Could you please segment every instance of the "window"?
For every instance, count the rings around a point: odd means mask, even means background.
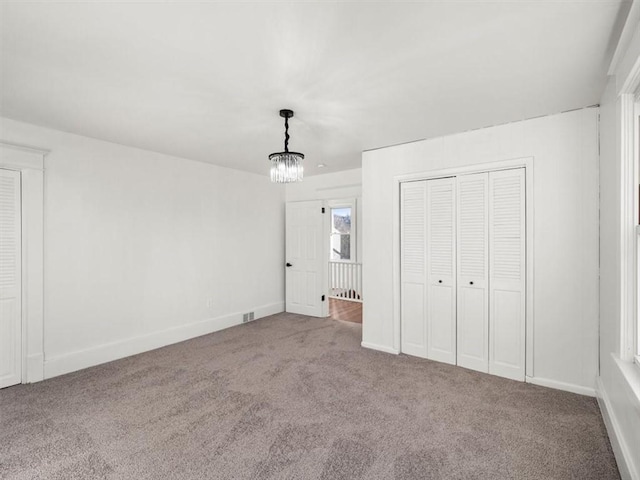
[[[351,233],[352,219],[352,207],[336,207],[330,209],[331,216],[330,219],[331,223],[330,246],[330,261],[353,261],[356,259],[352,257],[352,237]]]

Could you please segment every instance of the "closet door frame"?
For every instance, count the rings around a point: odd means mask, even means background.
[[[44,196],[44,158],[50,152],[28,147],[0,142],[0,168],[17,171],[21,173],[22,257],[21,267],[22,279],[22,314],[21,319],[22,341],[22,368],[21,383],[31,383],[43,380],[45,376],[44,351]]]
[[[401,206],[400,197],[401,183],[412,181],[427,180],[476,173],[480,173],[519,168],[525,168],[525,198],[526,206],[525,210],[526,226],[526,270],[525,353],[525,380],[529,381],[529,377],[534,377],[534,359],[533,355],[534,347],[534,244],[534,157],[524,157],[487,163],[480,163],[451,168],[430,170],[411,174],[394,176],[393,264],[393,324],[394,328],[393,345],[393,353],[401,353],[401,312],[400,305],[401,293],[400,282],[401,278],[400,271],[400,210]]]

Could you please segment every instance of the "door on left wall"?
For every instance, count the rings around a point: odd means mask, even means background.
[[[324,203],[318,199],[313,201],[289,202],[286,207],[285,284],[286,282],[285,300],[287,312],[319,317],[326,317],[328,313],[326,308],[325,273],[326,261],[324,245]]]
[[[6,387],[21,383],[22,377],[22,343],[21,284],[21,191],[20,172],[0,168],[0,388]]]

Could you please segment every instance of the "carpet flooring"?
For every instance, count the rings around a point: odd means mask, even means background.
[[[403,355],[395,356],[360,348],[361,324],[281,314],[128,358],[34,384],[0,390],[0,478],[7,479],[555,479],[615,479],[620,477],[595,399],[473,372],[465,369]]]

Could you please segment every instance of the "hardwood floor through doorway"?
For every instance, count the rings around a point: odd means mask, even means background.
[[[362,323],[362,303],[344,300],[329,298],[329,309],[330,317],[334,319],[356,323]]]

